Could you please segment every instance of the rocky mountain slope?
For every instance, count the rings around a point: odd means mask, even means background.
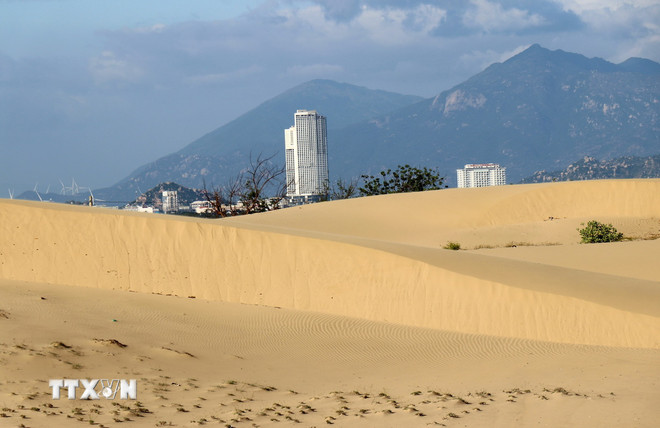
[[[235,120],[200,138],[177,152],[142,167],[110,188],[95,191],[110,199],[127,196],[134,200],[137,187],[148,188],[160,182],[175,181],[187,186],[200,188],[204,184],[223,185],[249,164],[249,156],[277,154],[272,161],[283,163],[283,130],[292,125],[295,109],[315,109],[328,117],[328,146],[331,177],[348,179],[404,164],[437,168],[447,177],[447,185],[455,185],[455,170],[468,163],[496,162],[506,166],[509,182],[517,182],[539,170],[558,170],[585,156],[608,159],[624,156],[648,156],[660,153],[660,63],[634,57],[620,64],[559,50],[551,51],[536,44],[504,62],[494,64],[466,81],[430,99],[411,97],[322,80],[308,82],[266,102]]]
[[[569,181],[618,178],[656,178],[660,177],[660,155],[645,157],[634,157],[630,156],[622,157],[610,160],[598,160],[592,157],[585,157],[562,170],[548,172],[544,170],[535,172],[532,176],[522,179],[522,183],[552,182],[557,181]]]
[[[399,162],[439,167],[451,180],[455,180],[455,170],[468,163],[496,162],[506,166],[509,182],[516,182],[538,170],[557,170],[584,156],[611,158],[619,156],[645,156],[660,153],[660,64],[640,59],[631,59],[618,65],[596,58],[590,59],[577,54],[549,50],[535,45],[503,63],[494,64],[465,82],[435,97],[373,120],[346,128],[333,135],[333,169],[355,175],[367,168],[378,169]]]

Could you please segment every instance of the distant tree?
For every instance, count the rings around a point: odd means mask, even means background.
[[[335,184],[331,189],[330,195],[331,199],[335,200],[344,199],[348,199],[357,196],[358,190],[358,179],[354,178],[349,181],[346,181],[342,179],[338,179]]]
[[[240,195],[242,183],[242,174],[239,173],[235,178],[229,180],[223,188],[226,203],[229,209],[224,211],[231,216],[235,216],[240,214],[237,204],[239,195]]]
[[[358,179],[353,179],[349,181],[346,181],[342,179],[338,179],[333,185],[326,182],[321,193],[320,201],[347,199],[357,196],[358,188]]]
[[[264,159],[261,154],[254,160],[250,155],[250,166],[241,175],[243,185],[238,192],[238,198],[242,203],[247,214],[262,212],[278,208],[280,201],[285,198],[287,189],[285,177],[285,166],[278,167],[270,161],[276,156],[274,155]]]
[[[611,224],[604,224],[594,220],[587,222],[586,228],[577,228],[582,238],[581,243],[600,243],[621,241],[623,238],[623,233],[618,232]]]
[[[209,203],[210,207],[210,212],[217,217],[226,217],[227,215],[226,210],[223,209],[224,200],[223,195],[223,188],[214,187],[210,190],[208,190],[205,181],[204,183],[202,191],[205,198]]]
[[[220,187],[214,187],[208,191],[205,183],[203,191],[206,200],[210,203],[212,213],[217,217],[223,217],[262,212],[278,208],[280,201],[286,196],[286,186],[283,178],[285,170],[274,165],[271,161],[275,155],[265,158],[260,154],[255,160],[251,155],[249,167],[242,171],[224,186]],[[240,209],[238,202],[243,205]]]
[[[437,171],[426,167],[422,168],[413,167],[406,165],[398,165],[396,170],[381,171],[378,176],[364,175],[361,176],[364,181],[364,185],[359,188],[360,196],[367,196],[383,194],[413,192],[442,189],[444,177],[440,177]]]

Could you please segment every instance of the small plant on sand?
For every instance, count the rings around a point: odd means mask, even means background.
[[[449,242],[442,248],[450,250],[460,250],[461,246],[460,243],[454,242]]]
[[[582,238],[581,243],[600,243],[621,241],[623,238],[623,233],[618,232],[611,224],[604,224],[594,220],[587,222],[586,228],[577,228]]]

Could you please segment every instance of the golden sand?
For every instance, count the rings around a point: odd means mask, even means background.
[[[126,426],[225,424],[240,426],[290,424],[356,426],[569,426],[652,426],[660,417],[656,404],[660,396],[660,240],[653,239],[660,235],[660,180],[611,180],[434,191],[337,201],[224,220],[203,220],[42,203],[0,201],[0,366],[6,374],[0,381],[0,424],[35,426],[91,423],[112,426],[127,417]],[[48,378],[138,378],[140,408],[132,401],[51,400]],[[580,245],[577,227],[591,219],[609,222],[634,240],[619,243]],[[448,241],[461,243],[462,251],[443,250]]]

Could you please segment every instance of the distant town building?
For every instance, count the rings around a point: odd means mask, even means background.
[[[499,164],[488,163],[486,164],[467,164],[464,169],[457,169],[457,180],[459,188],[469,188],[506,185],[506,168],[499,165]]]
[[[178,191],[162,191],[162,209],[165,214],[173,212],[177,212],[179,208],[178,199]]]
[[[153,206],[144,206],[132,205],[128,205],[123,208],[124,211],[140,212],[149,213],[154,213],[155,211]],[[119,208],[117,207],[109,207],[112,208]]]
[[[286,164],[287,198],[289,202],[295,204],[318,201],[327,190],[328,180],[327,142],[326,118],[313,110],[297,110],[294,116],[294,126],[285,130],[285,152]]]
[[[190,204],[191,210],[192,210],[198,214],[203,214],[212,212],[212,205],[210,201],[205,200],[203,201],[195,201]]]

